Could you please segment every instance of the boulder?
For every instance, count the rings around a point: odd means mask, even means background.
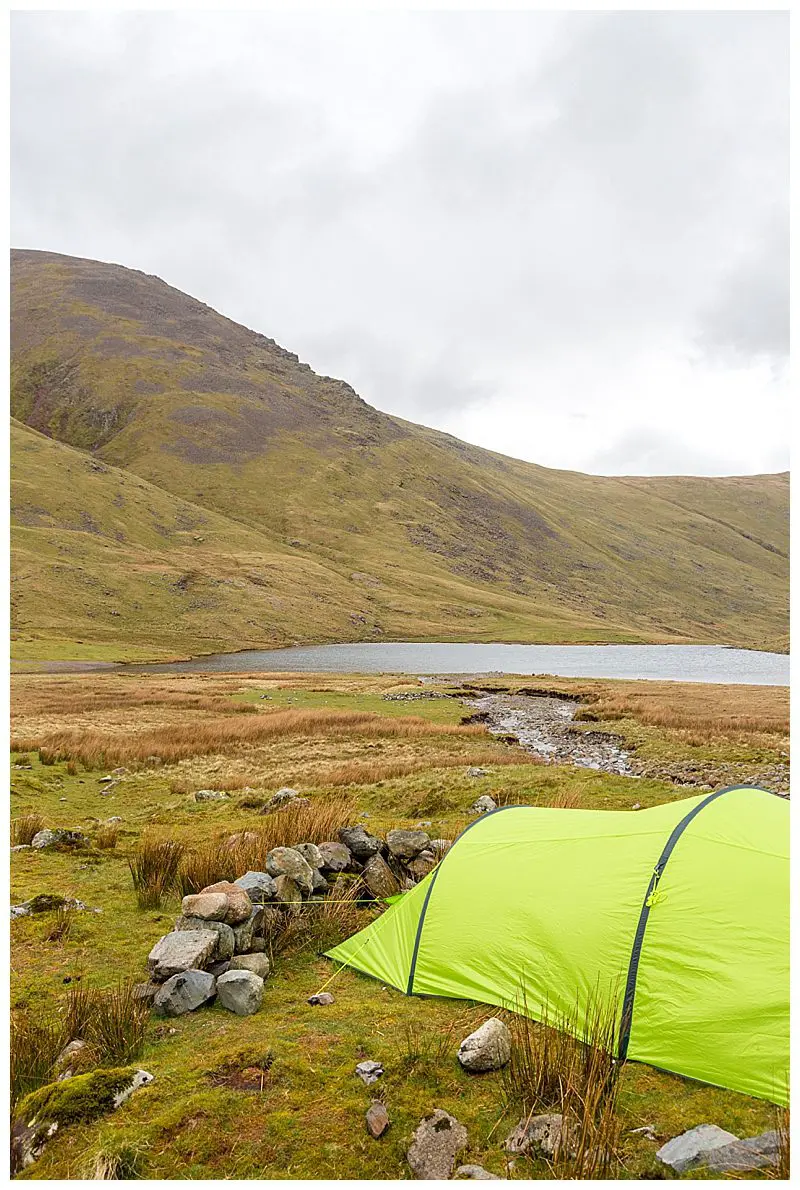
[[[229,881],[219,881],[201,890],[201,895],[214,894],[224,894],[227,899],[227,910],[223,919],[228,925],[235,926],[249,919],[252,909],[252,902],[244,889]]]
[[[367,1130],[374,1139],[378,1139],[385,1133],[389,1126],[390,1121],[385,1105],[379,1101],[373,1101],[366,1113],[365,1117]]]
[[[215,995],[216,981],[214,976],[206,971],[189,969],[171,977],[160,988],[153,1000],[153,1009],[157,1014],[172,1017],[179,1016],[195,1010],[212,999]]]
[[[291,847],[276,847],[269,852],[266,858],[266,868],[270,875],[274,877],[285,875],[290,877],[306,896],[311,894],[313,887],[313,876],[312,869],[300,853]]]
[[[778,1164],[780,1149],[780,1138],[777,1131],[771,1130],[754,1137],[746,1138],[713,1149],[704,1156],[703,1165],[715,1174],[736,1173],[745,1173]]]
[[[322,871],[326,873],[338,873],[344,871],[351,866],[353,858],[348,848],[340,842],[329,841],[321,843],[318,848],[323,860]]]
[[[261,1006],[265,981],[248,970],[229,970],[217,980],[217,995],[219,1003],[228,1010],[238,1015],[253,1015]]]
[[[656,1156],[660,1161],[680,1173],[702,1163],[704,1156],[715,1150],[738,1142],[739,1138],[715,1125],[704,1124],[695,1127],[671,1139],[657,1151]]]
[[[330,886],[320,870],[315,868],[311,870],[313,882],[312,887],[312,895],[319,896],[323,896],[329,891]]]
[[[367,862],[364,867],[362,878],[368,890],[375,898],[380,899],[396,894],[401,890],[397,879],[382,856],[374,855]]]
[[[291,846],[303,857],[311,868],[319,870],[323,867],[323,857],[318,846],[313,843],[298,843]]]
[[[302,893],[300,888],[290,876],[283,875],[276,878],[276,901],[286,905],[296,904],[302,902]]]
[[[230,961],[229,970],[243,970],[250,971],[263,980],[265,980],[270,970],[270,962],[264,953],[244,953],[236,956]]]
[[[388,832],[386,840],[390,853],[399,859],[404,860],[413,859],[431,843],[427,832],[419,830],[396,829]]]
[[[532,1157],[544,1157],[551,1160],[569,1139],[569,1132],[560,1113],[550,1113],[522,1119],[505,1140],[505,1148],[507,1152]]]
[[[477,1165],[464,1165],[457,1168],[453,1176],[454,1179],[491,1180],[504,1180],[497,1175],[491,1173],[482,1167]]]
[[[216,961],[223,961],[232,957],[235,950],[235,937],[234,930],[223,922],[219,921],[205,921],[201,918],[184,915],[178,918],[174,927],[174,931],[199,930],[213,930],[217,936],[217,944],[212,958]]]
[[[234,882],[237,886],[246,892],[251,902],[258,904],[262,904],[274,898],[275,894],[275,884],[273,878],[265,872],[249,871]]]
[[[27,1167],[40,1155],[47,1141],[61,1129],[77,1121],[91,1122],[125,1103],[135,1091],[153,1082],[153,1075],[146,1071],[128,1067],[97,1070],[43,1086],[24,1097],[17,1107],[11,1130],[11,1173],[13,1177]]]
[[[471,813],[478,816],[498,809],[497,804],[490,795],[486,794],[477,798],[470,808]]]
[[[233,927],[234,941],[234,955],[249,953],[252,945],[254,932],[252,919]]]
[[[162,937],[152,949],[148,957],[148,962],[153,980],[159,983],[163,983],[174,975],[190,969],[203,969],[212,961],[218,942],[218,934],[212,929],[175,931]]]
[[[363,862],[369,859],[380,851],[382,846],[381,840],[366,831],[363,825],[340,828],[339,833],[339,839],[349,850],[356,859]]]
[[[263,935],[265,916],[265,911],[264,905],[258,904],[253,906],[251,913],[250,922],[254,935]]]
[[[432,1114],[424,1118],[415,1130],[407,1156],[408,1163],[415,1177],[420,1180],[449,1180],[454,1168],[456,1156],[467,1146],[467,1129],[443,1109],[435,1109]]]
[[[88,847],[89,841],[87,837],[77,830],[59,829],[44,829],[35,834],[31,841],[31,848],[38,850],[43,850],[51,847],[84,848]]]
[[[184,916],[209,921],[223,921],[228,911],[228,899],[223,893],[202,893],[186,895],[182,900],[182,911]]]
[[[458,1060],[464,1069],[473,1072],[485,1072],[499,1069],[508,1063],[511,1055],[511,1033],[506,1024],[497,1018],[491,1018],[462,1041],[458,1053]]]
[[[226,960],[224,961],[214,962],[209,966],[208,971],[217,979],[222,975],[226,973],[230,966],[230,960]]]
[[[414,859],[407,861],[406,868],[418,881],[423,879],[427,875],[436,867],[438,861],[432,850],[424,850],[417,855]]]

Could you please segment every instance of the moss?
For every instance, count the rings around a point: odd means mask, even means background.
[[[95,1071],[50,1084],[26,1096],[19,1106],[17,1117],[29,1122],[45,1118],[62,1126],[94,1120],[114,1109],[116,1096],[130,1085],[136,1071],[136,1067],[123,1067]]]
[[[56,910],[65,904],[65,898],[56,894],[38,894],[32,898],[28,904],[29,913],[35,914],[47,912]]]

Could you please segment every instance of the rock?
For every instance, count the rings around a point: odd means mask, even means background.
[[[207,789],[195,791],[194,798],[196,802],[201,802],[223,800],[229,799],[229,793]]]
[[[550,1113],[522,1119],[506,1139],[505,1148],[507,1152],[533,1157],[553,1158],[558,1149],[568,1142],[569,1133],[564,1124],[563,1116],[558,1113]]]
[[[71,1077],[80,1069],[82,1055],[87,1051],[88,1045],[86,1041],[80,1039],[76,1039],[69,1042],[62,1050],[58,1056],[54,1065],[54,1070],[58,1081]]]
[[[221,975],[225,974],[231,965],[229,960],[216,962],[211,964],[208,968],[209,973],[213,975],[217,980]]]
[[[380,899],[396,894],[401,890],[397,879],[381,855],[373,855],[365,865],[362,875],[364,883],[369,891],[375,898]]]
[[[777,1131],[772,1130],[753,1137],[743,1139],[713,1149],[704,1156],[703,1163],[709,1170],[718,1174],[747,1172],[778,1164],[780,1149],[780,1139]]]
[[[330,889],[329,883],[318,869],[314,868],[312,871],[312,877],[313,881],[312,888],[312,895],[320,895],[324,896]]]
[[[471,779],[478,779],[483,778],[489,775],[487,770],[476,766],[474,766],[467,769],[466,776]]]
[[[400,859],[412,859],[429,846],[430,840],[426,832],[417,830],[396,829],[388,832],[386,842],[391,854]]]
[[[701,1163],[704,1155],[716,1149],[731,1145],[740,1139],[715,1125],[704,1124],[695,1127],[671,1139],[657,1151],[656,1156],[662,1163],[668,1165],[679,1173]]]
[[[285,786],[269,798],[259,813],[266,814],[287,808],[294,808],[298,809],[309,804],[309,799],[302,797],[294,790]]]
[[[176,931],[162,937],[155,945],[147,958],[153,980],[159,983],[163,983],[174,975],[190,969],[204,969],[207,964],[212,961],[218,942],[218,934],[210,929],[192,931]]]
[[[433,853],[437,860],[441,860],[444,856],[448,852],[452,845],[452,841],[445,839],[437,839],[431,841],[429,845],[429,850]]]
[[[239,1015],[251,1015],[258,1011],[262,1004],[264,985],[264,981],[249,970],[229,970],[217,980],[217,995],[219,1003],[225,1008]]]
[[[229,966],[229,970],[245,970],[250,971],[263,980],[265,980],[270,970],[270,962],[264,953],[244,953],[238,955],[231,960]]]
[[[432,826],[432,822],[429,820],[423,820],[415,823],[415,829],[424,829],[428,828]]]
[[[477,798],[470,808],[470,812],[476,815],[481,815],[492,811],[498,808],[496,803],[490,795],[486,794]]]
[[[65,898],[57,894],[38,894],[22,904],[12,907],[12,917],[24,916],[46,912],[54,911],[66,904]]]
[[[250,949],[251,953],[264,953],[266,950],[266,939],[262,936],[254,936],[251,941],[251,945]]]
[[[422,1120],[413,1134],[412,1143],[407,1153],[407,1160],[416,1179],[423,1180],[444,1180],[450,1178],[454,1168],[456,1155],[467,1146],[467,1129],[443,1109],[435,1109],[433,1113]]]
[[[182,911],[184,916],[207,921],[223,921],[228,911],[228,901],[226,896],[221,893],[210,894],[202,893],[186,895],[182,901]]]
[[[212,958],[217,961],[223,961],[232,957],[235,951],[235,933],[231,927],[220,921],[206,921],[197,917],[182,916],[176,920],[174,931],[199,930],[213,930],[217,935],[217,944]]]
[[[227,899],[227,910],[223,920],[230,926],[236,926],[248,920],[252,911],[252,902],[244,889],[229,881],[219,881],[201,890],[201,895],[216,894],[224,894]]]
[[[414,876],[416,880],[421,880],[433,870],[437,865],[438,861],[434,853],[430,850],[425,850],[413,859],[408,861],[406,865],[409,872]]]
[[[285,875],[290,877],[306,896],[311,894],[313,887],[313,876],[312,869],[300,853],[291,847],[278,847],[271,849],[266,858],[266,868],[270,875],[274,877]]]
[[[475,1072],[481,1072],[497,1070],[506,1065],[510,1058],[512,1041],[510,1031],[503,1021],[492,1017],[461,1042],[457,1057],[464,1070]]]
[[[189,969],[171,977],[160,988],[153,1000],[153,1009],[157,1014],[172,1017],[179,1016],[195,1010],[213,998],[216,990],[216,979],[211,973],[200,970]]]
[[[464,1165],[457,1168],[453,1176],[454,1179],[491,1180],[504,1180],[497,1175],[491,1173],[480,1166],[476,1165]]]
[[[299,904],[302,900],[302,893],[300,888],[290,876],[282,875],[277,878],[275,882],[276,886],[276,900],[286,905],[293,904]]]
[[[356,1073],[366,1085],[371,1085],[376,1082],[378,1078],[382,1076],[384,1072],[382,1063],[370,1060],[360,1062],[356,1067]]]
[[[379,1101],[373,1101],[366,1113],[365,1117],[367,1130],[374,1139],[378,1139],[385,1133],[389,1126],[390,1121],[385,1105]]]
[[[272,877],[265,872],[248,871],[234,882],[236,886],[244,890],[253,904],[264,904],[275,897],[275,883]]]
[[[40,1155],[47,1141],[57,1132],[75,1122],[90,1122],[122,1105],[138,1089],[152,1083],[154,1077],[148,1072],[131,1067],[96,1070],[49,1084],[25,1096],[17,1108],[11,1131],[11,1174],[15,1175],[28,1166]]]
[[[30,844],[19,844],[10,847],[10,852],[19,852],[25,850],[32,849]]]
[[[652,1124],[639,1127],[630,1130],[630,1135],[641,1135],[647,1140],[657,1142],[658,1137]]]
[[[31,840],[31,847],[39,851],[50,847],[85,848],[90,844],[88,838],[79,831],[63,829],[45,829],[38,832]]]
[[[320,992],[309,997],[307,1001],[308,1004],[314,1006],[329,1006],[335,1002],[334,997],[331,993],[325,992]]]
[[[132,990],[133,999],[144,1001],[147,1003],[151,1003],[159,989],[160,985],[154,982],[149,981],[135,984]]]
[[[249,953],[251,950],[254,930],[253,929],[253,918],[233,928],[234,938],[234,955]]]
[[[291,846],[303,857],[311,868],[319,870],[323,867],[323,857],[318,846],[313,843],[298,843]]]
[[[356,859],[363,862],[369,859],[380,851],[382,846],[381,840],[366,831],[363,825],[350,826],[339,829],[339,839],[349,850]]]
[[[632,810],[636,811],[637,810],[641,809],[641,805],[640,803],[636,803],[632,806]]]
[[[319,850],[323,860],[322,867],[322,872],[338,873],[344,871],[351,866],[353,858],[348,848],[343,843],[330,841],[319,844]]]

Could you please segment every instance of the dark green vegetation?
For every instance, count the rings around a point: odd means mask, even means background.
[[[462,1158],[504,1175],[503,1141],[528,1103],[560,1104],[553,1090],[518,1072],[509,1084],[500,1074],[469,1076],[455,1061],[459,1042],[493,1011],[467,1002],[409,998],[349,969],[339,970],[317,953],[335,927],[351,934],[371,919],[371,911],[347,906],[345,916],[276,939],[263,1007],[254,1017],[238,1018],[216,1006],[167,1021],[149,1017],[140,1041],[124,1003],[111,1010],[120,981],[144,979],[148,951],[180,912],[176,894],[167,891],[158,907],[139,908],[129,866],[148,840],[167,840],[180,848],[181,864],[215,862],[220,842],[241,831],[282,830],[278,815],[260,816],[257,809],[280,785],[292,784],[310,798],[316,823],[328,812],[360,820],[377,832],[430,819],[432,836],[451,837],[466,823],[469,804],[481,792],[505,801],[621,809],[662,802],[692,793],[661,779],[641,780],[533,763],[518,749],[492,740],[478,727],[460,725],[465,709],[457,699],[383,701],[411,684],[391,677],[214,675],[115,675],[14,676],[12,793],[12,818],[38,815],[42,826],[80,829],[90,840],[85,849],[12,854],[11,889],[14,904],[45,894],[78,899],[103,913],[77,912],[67,937],[48,942],[57,908],[12,922],[12,1011],[45,1032],[37,1051],[58,1052],[46,1024],[67,1019],[69,1033],[85,1026],[102,1067],[134,1062],[156,1078],[116,1112],[60,1130],[23,1178],[77,1178],[108,1167],[148,1178],[406,1178],[405,1153],[414,1127],[435,1106],[450,1111],[469,1129],[469,1148]],[[737,763],[761,764],[785,751],[788,691],[648,684],[616,683],[558,683],[592,695],[590,729],[609,725],[671,764],[693,757],[699,780],[730,751]],[[622,1177],[653,1173],[656,1143],[631,1130],[650,1124],[662,1141],[698,1123],[714,1122],[743,1137],[775,1126],[771,1105],[629,1063],[615,1088]],[[575,1068],[573,1046],[519,1025],[520,1063]],[[101,781],[108,771],[80,759],[123,743],[132,754],[115,787]],[[393,1123],[377,1143],[366,1134],[363,1116],[374,1094],[384,1099]],[[353,1070],[364,1057],[382,1061],[387,1072],[374,1088],[363,1087]],[[236,736],[237,725],[273,717],[277,730],[248,740]],[[169,759],[177,731],[190,723],[196,743],[193,753]],[[520,1158],[513,1177],[549,1176],[545,1165]],[[102,846],[104,819],[122,816],[115,847]],[[197,803],[191,793],[207,787],[230,791],[228,800]],[[305,1001],[327,984],[335,1004],[317,1009]],[[105,992],[105,1024],[100,1031],[94,990]],[[46,1061],[33,1070],[33,1081],[51,1081]],[[472,763],[489,770],[481,780],[465,776]],[[136,1057],[111,1057],[131,1040]]]
[[[603,478],[547,469],[492,453],[382,413],[365,404],[346,383],[319,376],[267,337],[247,330],[151,276],[111,265],[29,250],[12,252],[13,648],[18,658],[142,658],[309,641],[368,639],[717,642],[785,649],[787,637],[788,480],[785,475],[716,479]]]

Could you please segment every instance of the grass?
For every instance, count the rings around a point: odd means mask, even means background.
[[[10,838],[12,846],[29,845],[36,834],[44,828],[45,824],[41,815],[33,812],[22,815],[11,822]]]
[[[687,794],[666,780],[637,780],[526,762],[519,750],[461,733],[376,734],[372,717],[385,708],[386,720],[429,719],[430,724],[456,726],[464,709],[456,699],[383,704],[382,694],[410,686],[396,678],[339,676],[122,677],[90,674],[13,677],[15,736],[82,727],[111,738],[128,730],[135,715],[162,729],[221,712],[186,707],[191,698],[263,701],[279,712],[349,711],[367,716],[357,730],[329,735],[288,734],[174,762],[131,765],[109,792],[100,778],[108,772],[60,761],[45,766],[26,748],[30,769],[12,769],[12,818],[38,812],[49,825],[84,829],[97,843],[96,826],[116,814],[124,819],[116,848],[74,853],[20,851],[11,856],[11,891],[14,904],[53,890],[104,911],[78,914],[65,940],[43,947],[41,918],[13,921],[11,990],[16,1036],[54,1024],[88,1032],[96,994],[146,978],[146,955],[180,913],[179,887],[162,887],[159,905],[140,909],[129,863],[148,842],[180,846],[179,868],[207,849],[217,865],[226,846],[256,849],[257,858],[274,843],[335,837],[340,823],[358,821],[377,832],[430,819],[430,836],[452,838],[470,819],[467,808],[479,793],[491,793],[498,801],[618,809],[657,804]],[[468,1128],[469,1148],[462,1158],[506,1177],[503,1142],[523,1110],[504,1101],[501,1075],[469,1076],[456,1061],[457,1044],[487,1016],[486,1007],[458,1001],[410,998],[348,969],[340,970],[318,954],[372,919],[355,883],[344,882],[335,903],[310,906],[283,920],[268,941],[274,965],[260,1014],[240,1019],[215,1006],[166,1023],[147,1015],[136,1062],[155,1075],[154,1084],[104,1120],[64,1129],[23,1178],[80,1178],[97,1153],[115,1154],[128,1145],[138,1154],[138,1177],[283,1179],[317,1177],[322,1163],[329,1178],[407,1178],[405,1151],[421,1116],[440,1105]],[[712,1121],[743,1137],[775,1126],[772,1105],[630,1063],[620,1073],[616,1097],[621,1171],[625,1177],[656,1176],[655,1145],[630,1130],[651,1124],[661,1141],[699,1123]],[[68,1036],[15,1047],[15,1087],[41,1085]],[[326,778],[343,764],[389,765],[408,761],[418,765],[407,774],[342,787]],[[284,810],[262,817],[257,808],[281,785],[291,785],[311,801],[307,811]],[[364,1114],[375,1092],[384,1099],[393,1124],[384,1139],[374,1143],[364,1130]],[[364,1057],[382,1061],[386,1074],[374,1088],[363,1088],[353,1069]],[[195,803],[190,794],[210,786],[242,793],[218,802]],[[491,754],[485,779],[466,778],[466,769],[479,749]],[[682,758],[684,746],[664,728],[651,727],[669,756]],[[237,1072],[261,1065],[255,1091],[237,1090]],[[523,1162],[514,1176],[554,1176],[546,1164]],[[336,1003],[316,1009],[306,999],[325,986]],[[95,707],[70,715],[70,700],[77,695]],[[108,1046],[115,1034],[113,1013],[102,1033]],[[683,687],[687,701],[698,697],[693,688]]]
[[[172,839],[144,837],[138,847],[129,858],[128,863],[139,907],[143,909],[159,908],[164,897],[176,888],[178,880],[178,873],[185,848],[181,842]]]

